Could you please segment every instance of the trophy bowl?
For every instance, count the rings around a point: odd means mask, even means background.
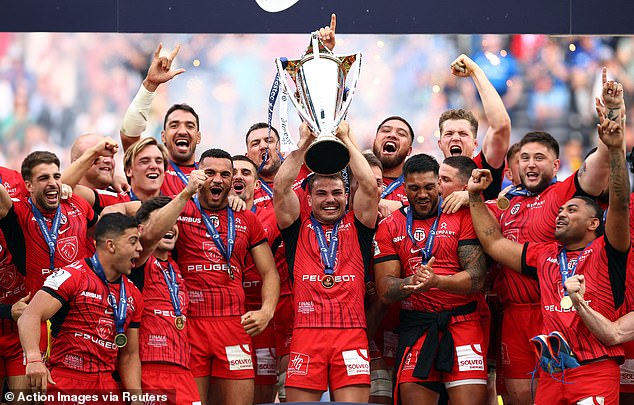
[[[276,59],[276,64],[281,84],[289,94],[294,94],[290,99],[302,120],[306,122],[317,136],[308,148],[305,157],[305,162],[309,169],[316,173],[328,175],[339,172],[347,166],[349,161],[349,153],[346,146],[336,135],[336,131],[339,124],[346,115],[356,87],[361,61],[361,54],[342,56],[335,55],[318,40],[317,33],[313,32],[311,38],[312,42],[301,59],[289,60]],[[355,61],[357,61],[357,72],[354,83],[351,89],[346,89],[346,77]],[[290,76],[295,86],[293,90],[290,85],[286,73]]]

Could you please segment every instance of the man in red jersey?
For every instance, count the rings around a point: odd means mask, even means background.
[[[251,335],[257,335],[264,330],[273,316],[279,294],[279,276],[262,226],[251,211],[235,212],[228,207],[228,195],[232,188],[233,167],[231,157],[227,152],[217,149],[210,149],[202,154],[199,167],[208,178],[193,202],[188,202],[178,220],[180,236],[176,244],[178,263],[189,293],[190,309],[188,333],[192,347],[191,367],[204,405],[214,398],[225,404],[251,404],[253,400],[253,381],[254,375],[251,357]],[[249,252],[262,278],[262,307],[258,310],[245,312],[243,287],[244,265]]]
[[[318,401],[323,391],[329,387],[336,401],[351,402],[367,402],[369,395],[369,363],[365,313],[363,307],[365,292],[365,277],[368,273],[372,235],[377,216],[378,195],[375,178],[367,162],[351,140],[347,122],[341,122],[336,134],[346,145],[350,153],[350,168],[359,185],[351,205],[352,210],[346,213],[346,195],[341,175],[325,176],[316,174],[308,180],[308,201],[312,211],[307,216],[301,213],[300,200],[291,189],[304,161],[304,155],[314,136],[304,122],[300,128],[299,148],[287,157],[275,178],[274,199],[276,218],[286,245],[286,254],[293,286],[295,319],[286,384],[288,401]]]
[[[475,152],[478,145],[477,137],[478,121],[471,112],[463,109],[449,110],[443,113],[439,119],[440,138],[437,143],[445,157],[462,155],[473,158],[478,167],[490,169],[495,176],[492,188],[487,191],[486,199],[495,198],[500,191],[506,155],[510,140],[511,122],[502,100],[482,69],[471,59],[463,53],[450,64],[452,74],[459,77],[471,77],[478,91],[489,126],[483,139],[481,151],[477,154]]]
[[[397,359],[396,395],[403,404],[422,403],[436,403],[442,384],[447,388],[451,402],[459,404],[482,404],[486,394],[486,380],[485,341],[476,305],[486,273],[485,259],[477,240],[467,211],[461,210],[452,214],[442,214],[438,180],[439,166],[435,159],[421,153],[406,160],[403,171],[409,206],[399,210],[380,222],[377,232],[374,259],[378,293],[384,303],[401,302],[402,309]],[[435,275],[433,282],[422,278],[422,269],[432,270]]]
[[[284,304],[292,300],[292,293],[285,255],[285,250],[281,235],[278,228],[273,207],[255,209],[254,196],[257,168],[254,162],[244,155],[235,155],[233,159],[234,170],[233,183],[233,193],[246,202],[246,209],[254,211],[262,225],[270,247],[274,255],[277,269],[280,276],[280,296],[273,320],[261,334],[253,337],[253,356],[255,375],[255,396],[254,403],[270,403],[274,401],[276,392],[275,387],[277,380],[278,360],[284,357],[288,359],[292,329],[292,307]],[[245,306],[247,311],[255,310],[261,306],[262,302],[261,290],[262,286],[262,279],[250,256],[244,269],[243,286],[245,293]],[[291,311],[287,311],[287,306]]]
[[[65,200],[61,200],[61,174],[59,170],[59,159],[51,152],[37,151],[27,155],[22,164],[21,173],[29,193],[28,200],[13,201],[4,187],[0,187],[0,227],[5,235],[13,235],[6,241],[15,263],[24,263],[27,292],[33,295],[42,285],[47,276],[56,269],[72,263],[81,258],[90,255],[88,242],[97,218],[89,204],[81,197],[75,196]]]
[[[165,180],[161,188],[162,195],[176,195],[186,186],[188,174],[196,168],[195,154],[197,145],[201,139],[199,120],[199,116],[191,106],[183,103],[172,105],[165,114],[161,139],[167,149],[169,166],[165,173]],[[138,92],[125,113],[120,133],[124,151],[140,139],[141,134],[145,131],[152,106],[152,102],[158,87],[185,71],[185,69],[171,69],[171,65],[179,50],[179,45],[167,56],[161,56],[162,44],[159,44],[155,52],[146,76]]]
[[[75,193],[81,196],[92,206],[95,211],[100,214],[105,207],[130,201],[144,201],[160,195],[167,167],[167,152],[164,146],[159,144],[154,138],[144,138],[132,145],[124,155],[124,167],[126,178],[130,185],[130,189],[126,192],[118,193],[106,190],[88,188],[80,184],[82,174],[90,168],[91,162],[104,156],[113,156],[116,152],[118,147],[112,138],[104,138],[103,140],[89,149],[66,169],[62,176],[62,182],[72,187]]]
[[[618,404],[619,363],[623,358],[623,350],[621,346],[607,347],[594,337],[573,310],[573,302],[563,286],[567,278],[580,273],[589,281],[585,298],[590,306],[612,321],[624,313],[625,270],[627,254],[630,246],[629,223],[629,184],[623,150],[623,124],[607,119],[608,115],[600,114],[599,136],[604,147],[608,149],[610,169],[609,200],[610,205],[605,224],[605,236],[602,236],[602,212],[592,199],[581,196],[574,197],[562,204],[554,221],[556,241],[518,243],[503,237],[498,224],[485,207],[480,194],[492,181],[490,173],[485,170],[474,171],[469,186],[471,212],[477,234],[486,252],[499,263],[539,281],[543,326],[541,332],[557,339],[564,350],[549,345],[551,350],[539,362],[554,364],[555,369],[564,369],[566,373],[540,378],[534,404],[567,403],[595,403]],[[560,343],[566,339],[569,344]]]
[[[25,392],[29,389],[25,374],[25,369],[16,322],[26,306],[30,296],[26,292],[23,273],[24,265],[16,266],[8,249],[4,234],[0,232],[0,385],[4,386],[5,377],[10,391],[15,392]],[[13,200],[27,199],[28,195],[24,182],[19,172],[0,166],[0,182]],[[20,258],[24,261],[25,257]]]
[[[560,182],[555,181],[559,164],[559,145],[553,137],[544,132],[528,132],[519,143],[519,175],[522,186],[507,195],[506,203],[499,208],[493,204],[488,205],[498,220],[502,234],[507,238],[518,243],[554,241],[554,220],[561,205],[576,194],[597,196],[606,188],[609,171],[609,161],[606,146],[599,142],[597,151],[589,155],[579,171]],[[540,297],[538,285],[535,280],[503,267],[493,279],[493,288],[504,306],[501,336],[501,363],[499,367],[507,391],[514,404],[531,404],[531,376],[535,363],[529,339],[538,334],[542,323],[539,307]],[[598,106],[599,110],[611,111],[614,119],[619,119],[623,96],[618,83],[607,81],[605,68],[603,74],[604,86],[602,94],[603,105]]]
[[[134,218],[115,213],[103,217],[97,224],[95,232],[96,254],[66,266],[47,277],[42,288],[34,297],[18,321],[20,338],[27,362],[26,373],[32,388],[43,390],[59,399],[59,394],[74,395],[88,395],[92,403],[123,403],[124,398],[112,376],[118,360],[118,368],[124,388],[135,394],[140,394],[141,382],[141,370],[138,352],[138,330],[143,309],[143,299],[139,291],[127,277],[133,268],[141,250],[139,239],[138,222]],[[42,361],[40,354],[40,323],[51,319],[53,337],[49,371]]]

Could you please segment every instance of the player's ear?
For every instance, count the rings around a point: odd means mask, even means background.
[[[114,241],[109,239],[110,240],[106,240],[106,246],[109,252],[113,254],[116,253],[116,247],[114,243]]]

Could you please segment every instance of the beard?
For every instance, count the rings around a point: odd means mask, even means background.
[[[397,167],[403,163],[407,157],[407,151],[402,151],[404,152],[398,153],[398,152],[392,156],[384,156],[378,146],[374,144],[373,149],[373,154],[380,160],[382,164],[384,169],[389,169]]]

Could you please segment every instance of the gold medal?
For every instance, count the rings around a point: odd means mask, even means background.
[[[571,298],[569,295],[565,295],[561,300],[560,303],[561,308],[565,310],[569,310],[573,307],[573,303]]]
[[[185,325],[185,320],[184,316],[180,315],[175,317],[174,321],[176,329],[180,331],[184,329]]]
[[[499,196],[497,200],[497,207],[501,210],[505,211],[506,210],[510,207],[510,200],[505,196]]]
[[[127,337],[125,334],[121,333],[120,333],[115,336],[114,341],[115,345],[119,348],[122,348],[126,346],[127,342]]]
[[[322,279],[322,284],[324,288],[329,289],[333,287],[335,283],[335,280],[333,276],[331,275],[324,275]]]

